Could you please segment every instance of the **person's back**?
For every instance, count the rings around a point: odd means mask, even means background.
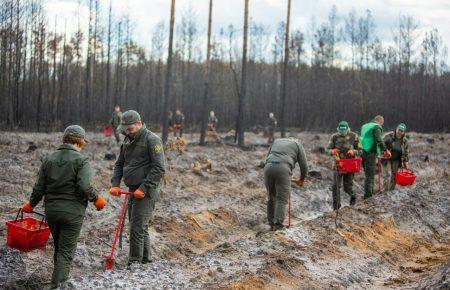
[[[32,205],[36,205],[43,196],[46,209],[83,214],[87,206],[88,200],[94,200],[96,195],[94,189],[91,185],[91,172],[88,157],[77,151],[72,144],[61,144],[55,152],[51,153],[44,158],[42,164],[39,178],[33,189],[36,194],[33,194],[30,200]]]
[[[304,151],[302,145],[293,139],[287,138],[281,138],[275,140],[271,146],[268,154],[266,159],[266,163],[281,164],[287,164],[290,168],[291,172],[293,170],[297,161],[302,167],[302,163],[306,163],[304,156]]]
[[[265,184],[268,194],[267,214],[269,225],[271,226],[271,230],[277,230],[283,228],[283,223],[286,213],[286,206],[289,198],[292,172],[298,162],[300,166],[300,176],[299,185],[303,184],[307,174],[307,165],[305,153],[301,144],[293,139],[283,138],[275,140],[268,152],[264,169],[264,176]]]

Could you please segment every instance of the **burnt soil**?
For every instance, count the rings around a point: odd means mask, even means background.
[[[142,289],[205,288],[235,289],[372,288],[422,288],[449,289],[450,248],[449,229],[450,222],[449,155],[450,135],[410,133],[411,166],[418,175],[415,185],[377,194],[370,200],[362,200],[363,173],[356,176],[355,190],[359,196],[355,207],[348,206],[348,196],[342,192],[343,204],[335,227],[335,213],[331,208],[332,159],[323,152],[330,135],[309,133],[293,134],[299,137],[306,150],[311,175],[304,187],[292,186],[292,227],[278,232],[266,231],[266,194],[261,166],[268,149],[262,136],[248,133],[246,142],[251,145],[243,149],[224,143],[211,143],[204,147],[196,145],[197,135],[186,135],[188,143],[186,152],[166,151],[168,168],[161,196],[150,227],[154,263],[126,268],[128,245],[127,222],[124,234],[123,249],[118,249],[115,268],[109,272],[103,269],[104,257],[109,251],[122,201],[106,194],[107,208],[99,213],[89,205],[71,271],[71,278],[64,287],[68,289]],[[40,289],[48,287],[52,268],[52,238],[44,250],[21,253],[6,246],[6,221],[15,217],[18,207],[29,198],[42,156],[58,147],[61,134],[16,133],[2,132],[0,136],[0,235],[0,288],[13,289]],[[94,185],[99,191],[108,190],[114,161],[105,159],[105,154],[118,154],[118,147],[113,141],[99,134],[89,133],[90,142],[84,152],[91,158],[95,176]],[[197,161],[201,165],[210,162],[211,168],[195,169],[191,166]],[[42,203],[36,209],[42,211]]]

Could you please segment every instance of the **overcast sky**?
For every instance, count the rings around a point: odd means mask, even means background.
[[[319,24],[327,19],[331,6],[336,5],[339,17],[346,16],[353,8],[358,15],[363,15],[366,9],[370,9],[376,23],[376,34],[384,42],[388,43],[392,41],[392,30],[398,22],[399,15],[411,15],[419,21],[420,32],[417,39],[422,38],[423,32],[436,27],[448,48],[450,42],[450,0],[359,0],[292,0],[292,24],[291,29],[299,29],[306,33],[310,27],[312,17]],[[134,38],[143,46],[150,47],[151,35],[154,25],[162,20],[168,24],[171,0],[112,0],[115,15],[129,14],[133,22],[134,30]],[[45,2],[45,8],[49,20],[58,17],[58,28],[60,32],[64,32],[64,22],[67,22],[67,32],[71,33],[76,30],[79,14],[82,27],[86,24],[88,18],[87,14],[88,0],[50,0]],[[286,0],[250,0],[250,16],[253,21],[264,24],[273,32],[279,22],[286,19]],[[232,24],[236,27],[241,27],[243,22],[243,0],[214,0],[213,17],[213,32],[218,33],[221,28]],[[176,0],[176,11],[175,22],[179,23],[181,14],[191,7],[197,16],[200,34],[206,34],[206,26],[209,0]],[[106,12],[110,0],[100,0],[100,4]],[[78,2],[82,4],[81,9]]]

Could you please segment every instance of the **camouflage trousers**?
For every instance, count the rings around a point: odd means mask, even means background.
[[[350,204],[352,205],[354,204],[356,200],[356,196],[353,191],[353,184],[354,174],[340,174],[336,171],[334,174],[334,180],[332,189],[333,203],[333,209],[336,210],[340,208],[341,207],[341,203],[340,190],[342,184],[343,184],[343,188],[346,193],[350,196]]]

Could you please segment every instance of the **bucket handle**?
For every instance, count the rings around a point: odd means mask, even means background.
[[[403,172],[407,173],[414,174],[414,172],[412,170],[404,168],[400,168],[399,171],[399,172]]]
[[[42,226],[45,222],[46,221],[45,216],[44,214],[43,214],[35,211],[31,212],[41,217],[42,219],[40,224],[39,229],[40,230]],[[23,219],[23,215],[24,213],[20,207],[18,211],[18,212],[14,221],[15,223],[18,219],[19,215],[21,216],[21,220]]]

